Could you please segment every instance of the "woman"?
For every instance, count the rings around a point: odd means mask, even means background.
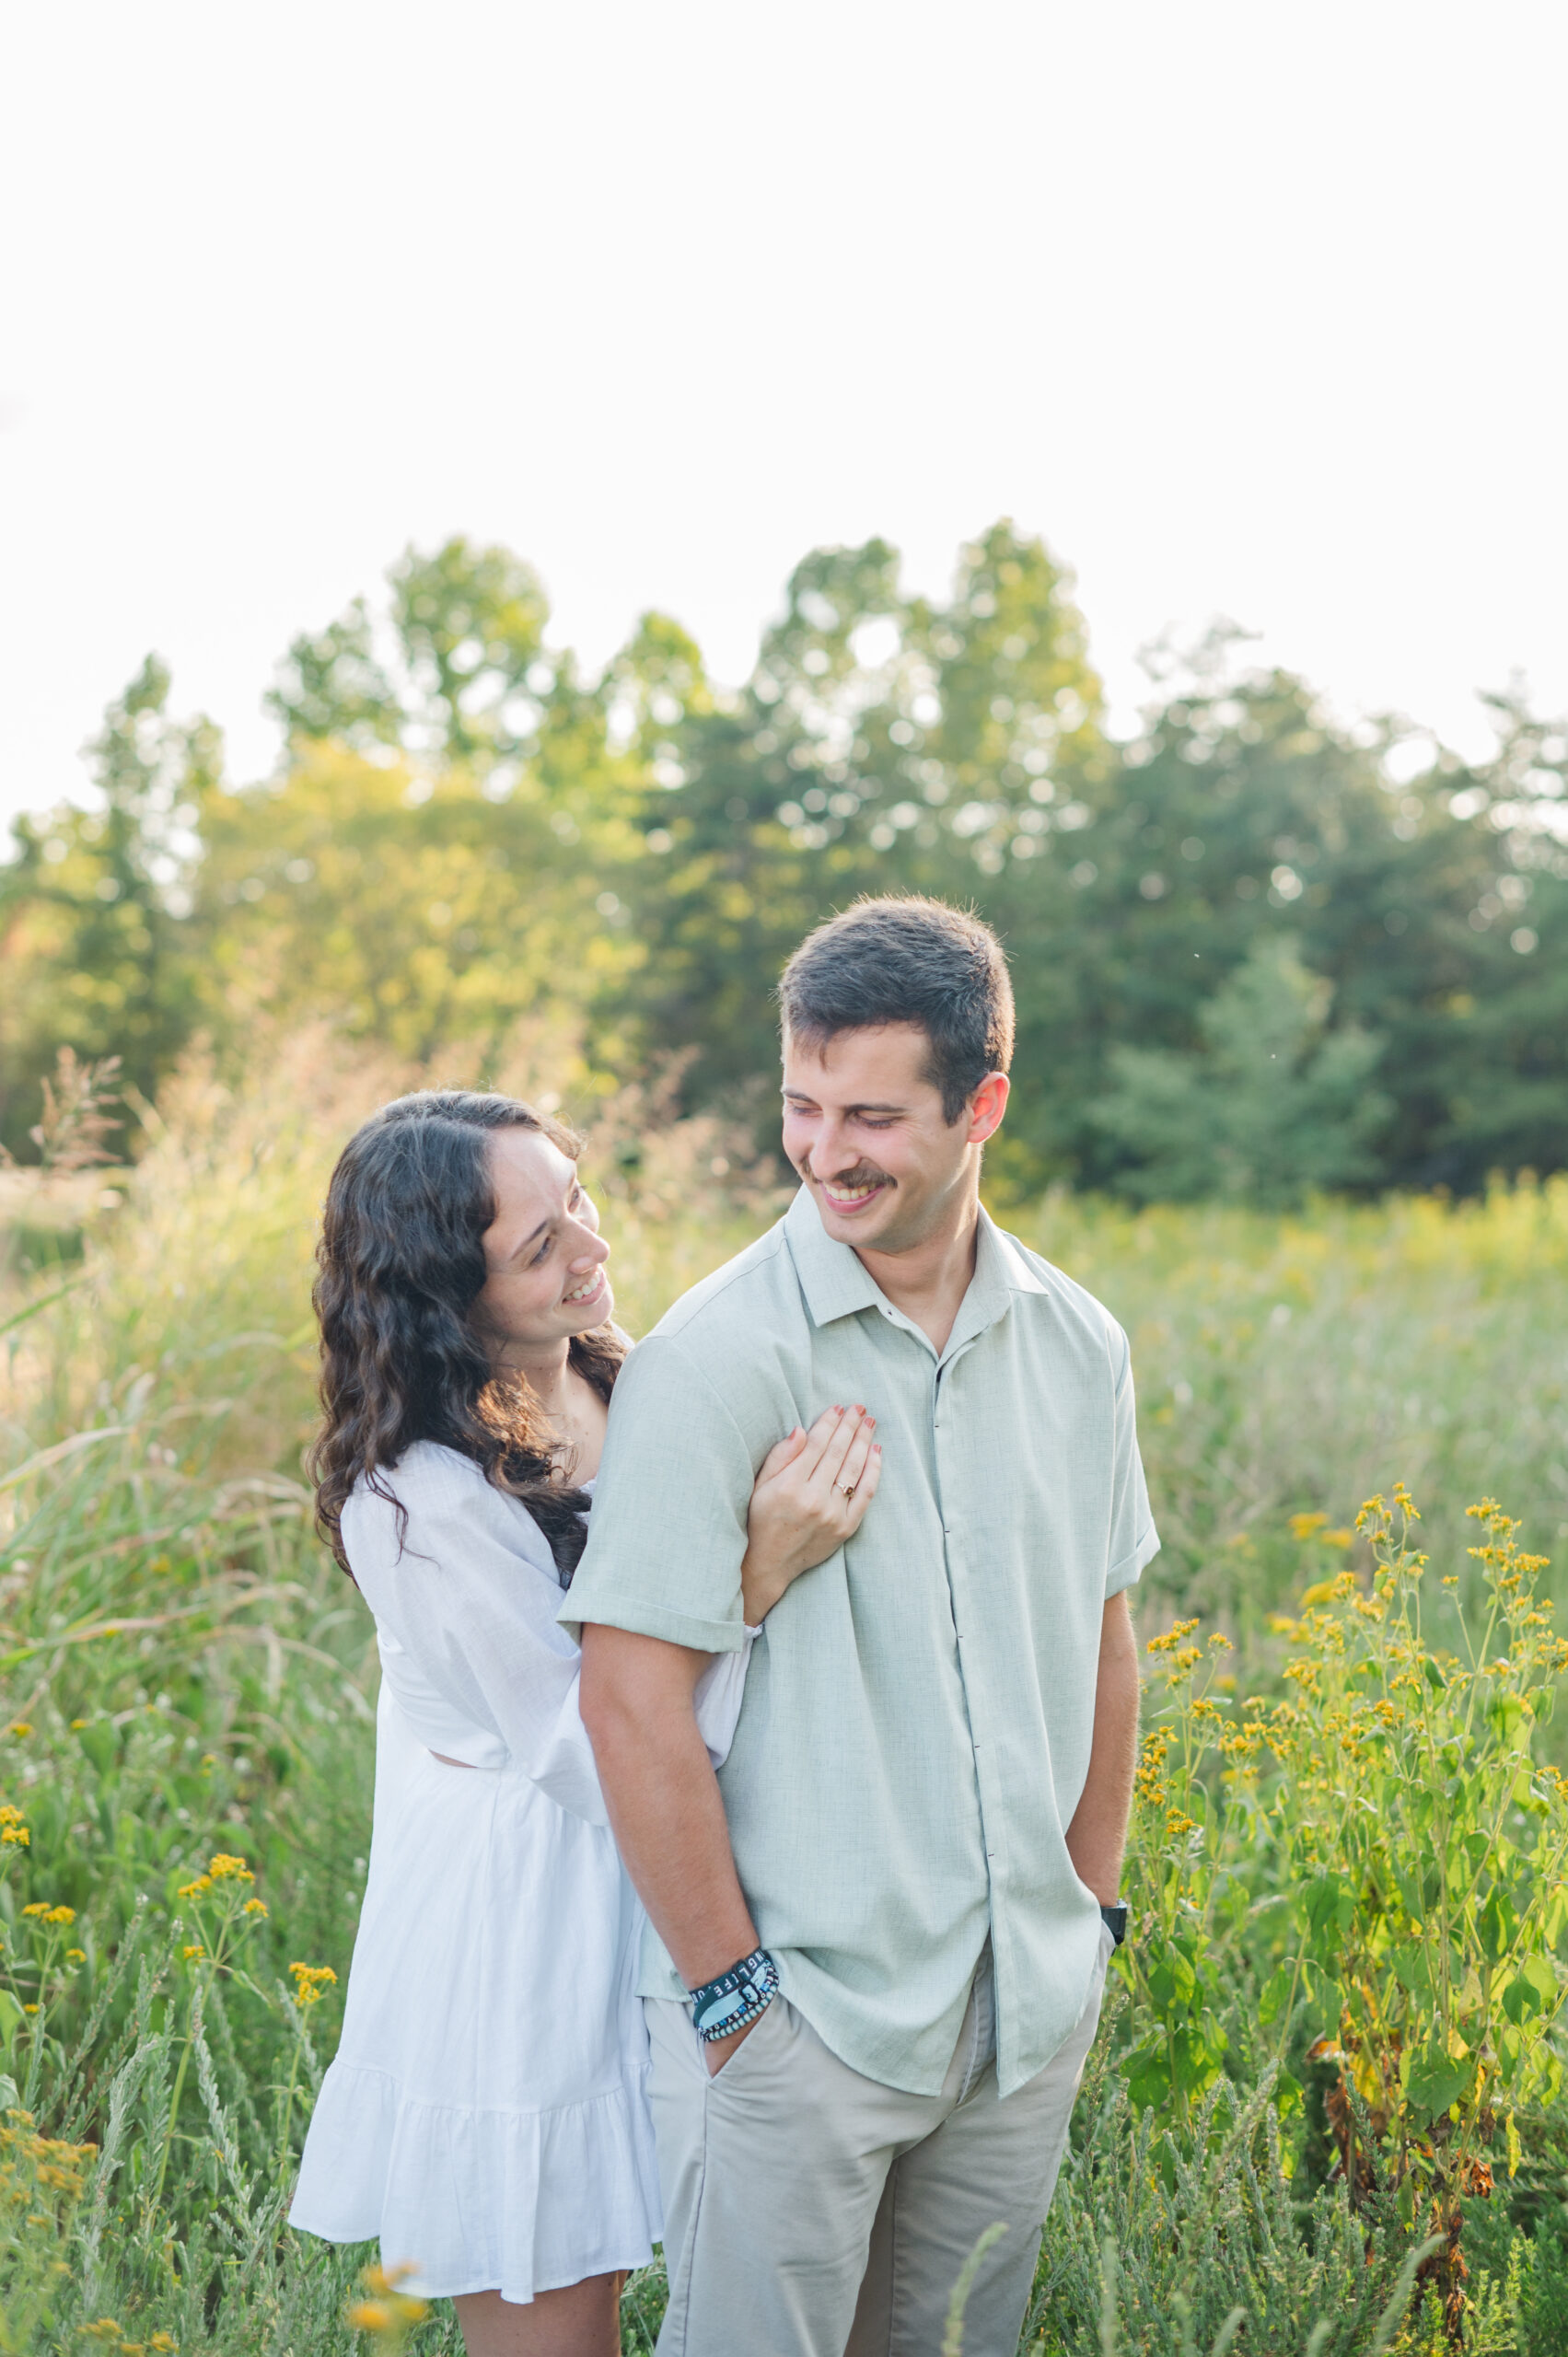
[[[319,1257],[325,1423],[312,1459],[321,1526],[374,1613],[381,1666],[372,1854],[338,2055],[323,2082],[302,2162],[292,2222],[336,2242],[379,2237],[386,2263],[414,2262],[419,2289],[455,2299],[470,2357],[614,2357],[623,2273],[648,2258],[660,2220],[645,2097],[645,2038],[633,1990],[638,1908],[615,1851],[576,1702],[577,1652],[554,1617],[580,1554],[623,1338],[612,1324],[608,1248],[576,1173],[577,1138],[515,1099],[427,1091],[387,1105],[349,1143],[331,1178]],[[776,1445],[758,1473],[742,1573],[751,1632],[793,1578],[844,1543],[874,1495],[881,1461],[862,1411],[835,1409]],[[725,1756],[739,1708],[747,1654],[718,1656],[699,1687],[700,1722],[715,1764]]]

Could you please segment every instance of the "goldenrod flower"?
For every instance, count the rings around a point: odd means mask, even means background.
[[[193,1898],[211,1887],[213,1877],[209,1875],[203,1875],[185,1885],[179,1887],[178,1895],[182,1898]]]
[[[1164,1654],[1173,1652],[1199,1627],[1198,1619],[1194,1619],[1177,1622],[1166,1632],[1148,1641],[1145,1650],[1151,1654]]]
[[[319,2001],[324,1994],[327,1986],[336,1984],[337,1975],[331,1968],[295,1962],[290,1965],[289,1970],[297,1982],[293,2000],[299,2010],[304,2012]]]
[[[29,1903],[21,1910],[25,1917],[42,1918],[50,1912],[49,1903],[41,1901]]]
[[[250,1882],[255,1878],[243,1857],[218,1852],[210,1859],[208,1872],[213,1880],[230,1879]]]
[[[32,1724],[22,1720],[11,1722],[9,1733],[17,1737],[25,1737],[30,1736],[33,1731]]]
[[[266,1918],[269,1913],[268,1906],[259,1898],[253,1898],[246,1902],[241,1911],[247,1915]]]
[[[65,1950],[65,1962],[77,1963],[86,1962],[86,1951],[76,1947],[73,1947]]]
[[[61,1925],[72,1923],[75,1919],[75,1910],[68,1906],[59,1905],[46,1910],[43,1920],[48,1923]]]
[[[202,1944],[189,1944],[182,1946],[182,1956],[186,1961],[199,1960],[204,1957],[206,1951]]]

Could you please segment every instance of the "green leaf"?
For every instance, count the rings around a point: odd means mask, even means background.
[[[0,1989],[0,2050],[9,2057],[17,2028],[26,2018],[22,2005],[9,1991]]]
[[[1273,2101],[1276,2113],[1283,2122],[1302,2110],[1304,2102],[1304,2091],[1299,2082],[1288,2072],[1282,2070],[1274,2084]]]
[[[1388,1960],[1390,1968],[1400,1985],[1408,1993],[1419,1999],[1429,2000],[1432,1993],[1431,1977],[1426,1955],[1423,1948],[1411,1945],[1397,1947],[1391,1952]]]
[[[1127,2060],[1126,2081],[1129,2096],[1135,2107],[1141,2110],[1162,2107],[1169,2101],[1171,2091],[1169,2062],[1163,2041],[1153,2042],[1134,2051]]]
[[[1435,2040],[1411,2058],[1405,2082],[1406,2094],[1412,2107],[1432,2119],[1446,2111],[1464,2093],[1473,2074],[1473,2066],[1469,2059],[1456,2062]]]
[[[1478,1928],[1483,1953],[1490,1963],[1496,1964],[1511,1946],[1516,1926],[1516,1917],[1503,1890],[1494,1888],[1478,1918]]]
[[[1538,1955],[1527,1958],[1503,1992],[1504,2010],[1511,2021],[1520,2026],[1545,2009],[1555,2010],[1560,1998],[1560,1988],[1555,1971],[1549,1958]]]
[[[1272,1974],[1264,1984],[1259,1997],[1259,2019],[1265,2026],[1277,2019],[1289,2002],[1295,1975],[1290,1966],[1281,1966]]]

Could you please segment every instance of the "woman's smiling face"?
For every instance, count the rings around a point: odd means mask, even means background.
[[[599,1235],[597,1208],[581,1186],[574,1162],[545,1135],[517,1126],[494,1132],[486,1148],[496,1213],[483,1238],[487,1279],[470,1314],[475,1329],[496,1367],[517,1368],[582,1332],[604,1324],[613,1313],[613,1298],[605,1268],[610,1248]]]

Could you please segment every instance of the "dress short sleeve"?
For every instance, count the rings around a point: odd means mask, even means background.
[[[600,1824],[606,1820],[591,1757],[577,1740],[575,1696],[579,1650],[556,1620],[561,1590],[549,1544],[522,1504],[494,1489],[476,1465],[449,1450],[421,1443],[384,1477],[392,1500],[362,1486],[343,1509],[343,1538],[352,1571],[384,1634],[382,1662],[401,1707],[428,1747],[473,1767],[508,1763],[548,1788],[561,1805]]]

